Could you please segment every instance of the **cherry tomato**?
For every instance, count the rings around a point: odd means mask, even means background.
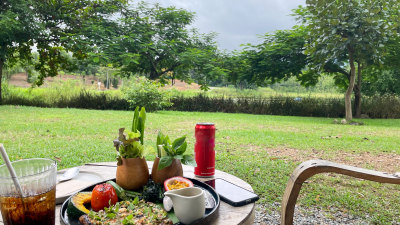
[[[105,206],[106,207],[109,207],[111,203],[111,205],[115,205],[118,200],[117,194],[111,184],[104,183],[95,186],[92,192],[91,204],[92,210],[96,211],[103,210]]]

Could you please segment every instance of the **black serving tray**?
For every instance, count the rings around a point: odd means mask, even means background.
[[[213,188],[207,184],[204,183],[195,179],[190,178],[186,178],[192,181],[195,187],[199,187],[208,192],[213,199],[214,197],[215,205],[213,208],[207,209],[205,211],[204,217],[190,224],[194,225],[207,224],[208,224],[218,216],[218,209],[220,205],[220,200],[219,196]],[[64,201],[60,210],[61,224],[68,225],[82,225],[77,219],[73,219],[68,217],[67,209],[68,203],[73,195],[72,194],[69,198]],[[105,181],[93,185],[83,189],[77,192],[92,191],[94,187],[98,184],[104,183],[107,181]],[[175,225],[182,225],[182,223],[177,222],[179,223],[175,223]],[[115,181],[115,179],[112,180]]]

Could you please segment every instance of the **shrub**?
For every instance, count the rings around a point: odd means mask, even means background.
[[[125,95],[125,98],[130,104],[131,109],[135,109],[138,105],[140,107],[144,106],[147,111],[155,111],[163,109],[172,105],[170,101],[168,92],[159,89],[159,85],[144,78],[137,78],[136,80],[137,82],[132,83],[128,88],[124,88],[123,91]]]
[[[165,108],[170,110],[183,111],[215,112],[238,113],[279,115],[298,116],[329,117],[344,117],[344,102],[343,98],[329,98],[311,97],[297,98],[280,96],[276,97],[209,97],[203,94],[191,96],[178,95],[169,100],[169,92],[159,90],[157,85],[147,80],[141,79],[137,83],[129,85],[123,92],[117,91],[99,91],[85,88],[77,83],[72,82],[54,83],[48,88],[18,88],[3,82],[2,86],[3,98],[2,104],[34,106],[41,107],[57,107],[62,108],[66,107],[92,109],[128,110],[137,105],[145,106],[147,111],[152,111]],[[362,102],[362,114],[366,114],[371,118],[400,118],[400,97],[396,95],[376,95],[371,97],[363,97]]]
[[[8,83],[4,78],[1,83],[2,83],[1,87],[0,88],[1,88],[2,98],[5,99],[8,97],[9,93],[9,88]]]
[[[344,103],[343,99],[335,98],[330,99],[324,98],[305,98],[298,100],[291,97],[255,98],[218,98],[208,97],[201,94],[193,97],[188,97],[178,96],[172,99],[173,106],[168,109],[182,111],[193,111],[216,112],[242,113],[259,114],[281,115],[296,116],[332,117],[340,117],[344,116]]]
[[[362,103],[362,113],[367,115],[372,118],[400,118],[400,97],[392,94],[387,94],[385,95],[375,95],[371,97],[369,97],[363,98]]]
[[[111,93],[100,91],[85,89],[81,86],[77,85],[73,82],[64,82],[53,84],[48,88],[20,88],[4,85],[2,90],[7,89],[7,94],[3,95],[4,99],[3,104],[16,105],[21,105],[43,107],[54,107],[63,108],[70,107],[74,108],[97,109],[129,110],[129,102],[114,92]]]

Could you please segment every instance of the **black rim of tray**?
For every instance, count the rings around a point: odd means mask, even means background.
[[[193,222],[192,225],[203,224],[208,224],[218,216],[218,209],[220,205],[220,200],[219,196],[213,188],[207,184],[198,180],[191,178],[184,177],[187,179],[191,180],[195,186],[202,188],[206,190],[212,195],[216,203],[213,209],[206,209],[205,215],[200,219],[196,221]],[[74,220],[72,224],[70,222],[68,218],[67,212],[66,212],[68,204],[69,201],[74,194],[73,194],[65,200],[62,205],[60,210],[60,214],[61,224],[68,225],[76,225],[80,224],[78,220]],[[104,183],[108,181],[104,181],[92,185],[88,187],[84,188],[77,192],[92,191],[94,187],[98,184]],[[173,225],[179,225],[183,224],[178,222]],[[114,181],[116,180],[114,179],[110,179]]]

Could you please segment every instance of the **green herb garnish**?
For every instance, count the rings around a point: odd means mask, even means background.
[[[174,159],[180,160],[183,164],[187,165],[196,166],[196,163],[193,157],[193,155],[185,154],[184,153],[186,152],[187,148],[186,136],[183,136],[174,140],[171,145],[171,142],[168,136],[166,136],[160,132],[159,131],[157,138],[157,155],[160,159],[159,165],[158,166],[158,170],[160,170],[167,167],[171,165]]]
[[[118,152],[118,156],[117,158],[119,166],[122,162],[121,158],[142,158],[144,155],[144,147],[143,145],[145,124],[146,118],[146,112],[143,106],[139,112],[139,107],[136,107],[132,121],[132,129],[125,134],[125,128],[119,128],[119,135],[117,140],[114,140],[114,145]]]

